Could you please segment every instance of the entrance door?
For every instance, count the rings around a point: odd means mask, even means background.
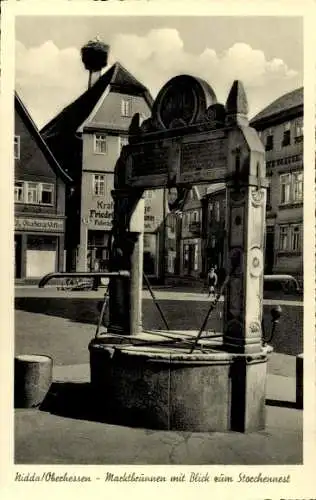
[[[14,241],[15,243],[15,278],[19,279],[20,277],[21,279],[21,264],[22,258],[21,254],[22,248],[22,236],[20,235],[15,235]]]
[[[273,270],[274,262],[274,227],[267,227],[266,232],[266,239],[265,260],[265,274],[272,274]]]

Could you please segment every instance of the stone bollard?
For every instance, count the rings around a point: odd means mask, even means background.
[[[303,353],[300,354],[296,356],[296,405],[298,409],[303,409]]]
[[[14,392],[14,402],[15,408],[31,408],[39,406],[43,401],[49,390],[52,382],[52,373],[53,361],[50,357],[42,355],[32,355],[19,355],[15,357],[15,369]]]

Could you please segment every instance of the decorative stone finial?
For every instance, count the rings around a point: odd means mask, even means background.
[[[232,86],[230,91],[226,102],[227,122],[228,125],[236,124],[243,125],[248,125],[248,116],[247,118],[248,110],[248,103],[246,94],[242,82],[238,80],[235,80]]]

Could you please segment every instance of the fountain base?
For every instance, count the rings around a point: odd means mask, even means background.
[[[191,354],[190,347],[194,338],[194,332],[164,332],[158,331],[153,342],[152,332],[143,332],[139,335],[131,337],[106,334],[92,340],[89,346],[90,355],[91,383],[94,399],[98,408],[98,415],[102,421],[110,417],[113,423],[125,425],[168,430],[195,431],[203,432],[216,431],[231,431],[248,432],[262,430],[265,426],[265,393],[268,347],[262,347],[260,352],[245,355],[225,352],[219,338],[201,338],[196,350]],[[183,339],[175,343],[172,337]]]

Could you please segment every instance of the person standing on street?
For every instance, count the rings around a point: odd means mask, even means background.
[[[208,291],[209,291],[208,295],[209,297],[212,296],[212,299],[215,298],[215,289],[217,285],[218,281],[218,278],[214,268],[213,265],[210,269],[210,270],[208,273]]]

